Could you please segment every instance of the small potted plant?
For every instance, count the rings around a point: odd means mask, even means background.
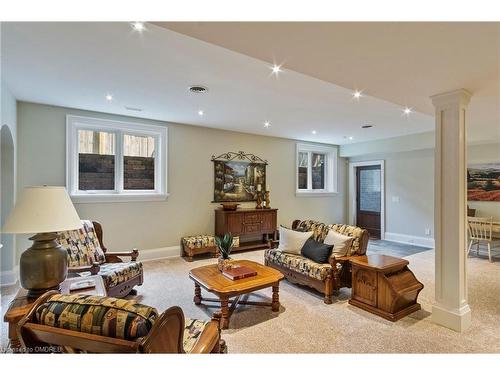
[[[215,236],[215,241],[219,252],[218,263],[218,268],[221,272],[227,270],[231,268],[231,261],[230,254],[233,247],[233,238],[230,233],[226,233],[223,238]]]

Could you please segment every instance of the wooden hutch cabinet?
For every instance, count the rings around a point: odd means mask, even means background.
[[[277,228],[277,209],[248,209],[244,208],[233,211],[226,211],[219,207],[215,211],[215,235],[222,236],[226,233],[230,233],[234,236],[240,236],[240,246],[233,248],[233,251],[244,250],[261,249],[269,247],[268,242],[270,238],[275,239]]]

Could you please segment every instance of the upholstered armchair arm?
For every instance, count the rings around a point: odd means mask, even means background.
[[[211,322],[209,322],[205,328],[190,352],[190,354],[199,354],[216,353],[220,353],[225,350],[221,346],[225,346],[225,342],[220,339],[220,334],[221,330],[220,327],[221,313],[216,311],[213,315]]]
[[[139,255],[139,252],[137,248],[135,248],[131,251],[127,252],[106,252],[105,255],[107,264],[108,263],[118,263],[122,262],[121,256],[130,257],[132,261],[136,261]]]
[[[86,266],[68,267],[68,273],[73,273],[90,272],[92,276],[93,275],[97,275],[100,270],[100,264],[96,262],[95,261],[92,265]]]

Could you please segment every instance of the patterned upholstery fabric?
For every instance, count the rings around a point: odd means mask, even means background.
[[[139,304],[134,301],[98,296],[90,296],[78,294],[66,295],[57,294],[50,297],[48,301],[38,307],[34,315],[35,323],[76,331],[123,339],[132,340],[145,336],[151,328],[158,314],[156,309],[145,305]]]
[[[186,353],[190,353],[197,341],[199,337],[205,328],[208,323],[208,321],[195,320],[191,319],[187,319],[185,325],[183,343],[183,348]]]
[[[92,222],[88,220],[82,220],[83,227],[79,229],[75,230],[60,232],[59,235],[59,244],[68,251],[68,267],[89,266],[96,262],[101,263],[105,261],[105,256],[99,242]]]
[[[121,283],[125,282],[138,275],[142,273],[142,269],[143,267],[141,262],[123,262],[121,263],[105,263],[100,265],[100,270],[98,274],[102,277],[107,289],[115,286]]]
[[[196,236],[182,237],[182,242],[184,246],[190,249],[210,247],[215,247],[216,245],[215,240],[215,236],[209,235],[200,235]],[[233,238],[233,247],[239,247],[240,241],[238,235]]]
[[[358,227],[342,224],[335,224],[327,225],[323,223],[311,220],[305,220],[298,223],[297,230],[306,232],[307,231],[314,231],[313,236],[314,239],[319,242],[323,242],[328,233],[330,229],[334,230],[339,233],[348,236],[355,238],[352,243],[350,251],[346,254],[349,256],[359,254],[361,245],[360,241],[364,231],[363,229]]]
[[[324,281],[329,273],[332,272],[332,266],[329,264],[323,264],[317,263],[307,258],[297,255],[282,252],[275,249],[266,249],[264,255],[265,258],[273,263],[281,266],[301,273],[312,278]]]
[[[192,249],[197,248],[212,247],[216,246],[215,241],[215,237],[210,235],[200,235],[196,236],[191,236],[182,238],[183,245],[188,248]]]

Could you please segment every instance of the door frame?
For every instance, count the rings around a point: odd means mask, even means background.
[[[356,225],[356,198],[357,194],[356,173],[356,168],[363,166],[371,166],[376,165],[380,166],[381,176],[381,197],[380,228],[380,238],[382,241],[385,237],[385,160],[372,160],[374,161],[369,161],[349,162],[349,203],[348,205],[349,213],[348,217],[350,225]]]

